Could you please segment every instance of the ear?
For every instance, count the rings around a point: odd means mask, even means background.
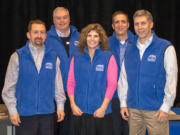
[[[153,28],[154,24],[155,23],[151,22],[151,30]]]
[[[112,28],[114,31],[114,26],[112,22]]]
[[[130,25],[129,21],[128,24],[128,30],[130,26]]]
[[[53,16],[53,24],[55,24],[55,18]]]
[[[26,35],[29,40],[30,38],[30,33],[28,32],[27,31]]]

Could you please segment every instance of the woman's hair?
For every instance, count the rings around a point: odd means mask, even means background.
[[[84,51],[85,46],[87,46],[87,37],[89,32],[93,30],[97,32],[98,33],[100,38],[100,42],[99,45],[100,43],[100,48],[103,50],[109,50],[108,39],[108,38],[105,31],[101,25],[97,23],[93,24],[90,24],[85,27],[81,30],[80,39],[79,38],[78,48],[79,48],[81,53],[85,52]]]

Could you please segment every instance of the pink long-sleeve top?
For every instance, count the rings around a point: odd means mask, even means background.
[[[114,94],[117,87],[117,76],[118,70],[116,61],[114,56],[112,55],[110,58],[108,65],[107,72],[107,86],[106,90],[105,97],[111,100]],[[67,90],[68,96],[70,96],[74,95],[74,89],[76,84],[75,80],[74,71],[74,56],[71,61],[69,71],[67,83]]]

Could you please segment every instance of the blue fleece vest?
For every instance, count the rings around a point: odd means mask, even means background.
[[[71,25],[70,26],[71,31],[72,29],[72,33],[70,38],[69,51],[69,58],[68,56],[62,41],[61,41],[60,37],[58,37],[56,30],[54,25],[52,25],[50,30],[47,33],[47,37],[46,41],[48,45],[52,46],[52,47],[57,54],[60,59],[61,63],[60,66],[63,82],[63,86],[65,91],[67,91],[66,84],[67,86],[67,80],[69,68],[70,61],[73,55],[74,56],[79,54],[79,51],[76,46],[78,43],[79,37],[79,33],[75,27]]]
[[[108,38],[109,42],[110,51],[112,52],[115,57],[118,67],[118,79],[119,77],[121,68],[120,59],[120,45],[119,41],[120,42],[118,38],[117,40],[116,34],[114,31],[113,35]],[[128,29],[128,39],[126,40],[127,46],[132,45],[133,43],[134,38],[134,34],[130,31]],[[118,98],[117,89],[116,91],[113,98]]]
[[[74,71],[76,84],[75,89],[74,96],[75,102],[80,109],[85,113],[92,114],[102,105],[104,99],[107,86],[107,68],[110,57],[112,54],[108,51],[102,51],[100,48],[95,51],[94,59],[93,57],[92,63],[90,57],[87,52],[87,51],[74,59]],[[107,107],[106,114],[111,113],[111,101]]]
[[[131,108],[134,108],[144,110],[158,110],[162,104],[163,103],[164,93],[164,89],[166,81],[166,73],[164,67],[164,54],[167,47],[171,44],[170,42],[165,40],[158,37],[153,33],[153,38],[152,42],[149,47],[145,50],[144,54],[141,61],[140,58],[139,51],[136,45],[129,46],[126,51],[125,60],[125,66],[127,77],[128,85],[127,102],[127,106]]]
[[[56,62],[57,56],[55,52],[51,50],[46,49],[39,74],[37,70],[34,62],[33,57],[30,52],[28,43],[27,42],[26,46],[18,50],[17,51],[17,52],[19,56],[19,74],[16,89],[17,107],[18,113],[22,116],[29,116],[37,114],[46,114],[53,113],[55,110],[54,102],[55,88],[56,65]]]

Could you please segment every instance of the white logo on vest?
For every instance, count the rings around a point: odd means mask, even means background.
[[[77,46],[79,42],[80,41],[74,41],[74,45]]]
[[[104,65],[97,65],[96,67],[96,71],[104,71]]]
[[[49,62],[48,61],[45,65],[45,68],[48,69],[53,69],[53,64]]]
[[[148,56],[147,60],[150,62],[155,62],[156,60],[156,55],[152,55],[152,54]]]

